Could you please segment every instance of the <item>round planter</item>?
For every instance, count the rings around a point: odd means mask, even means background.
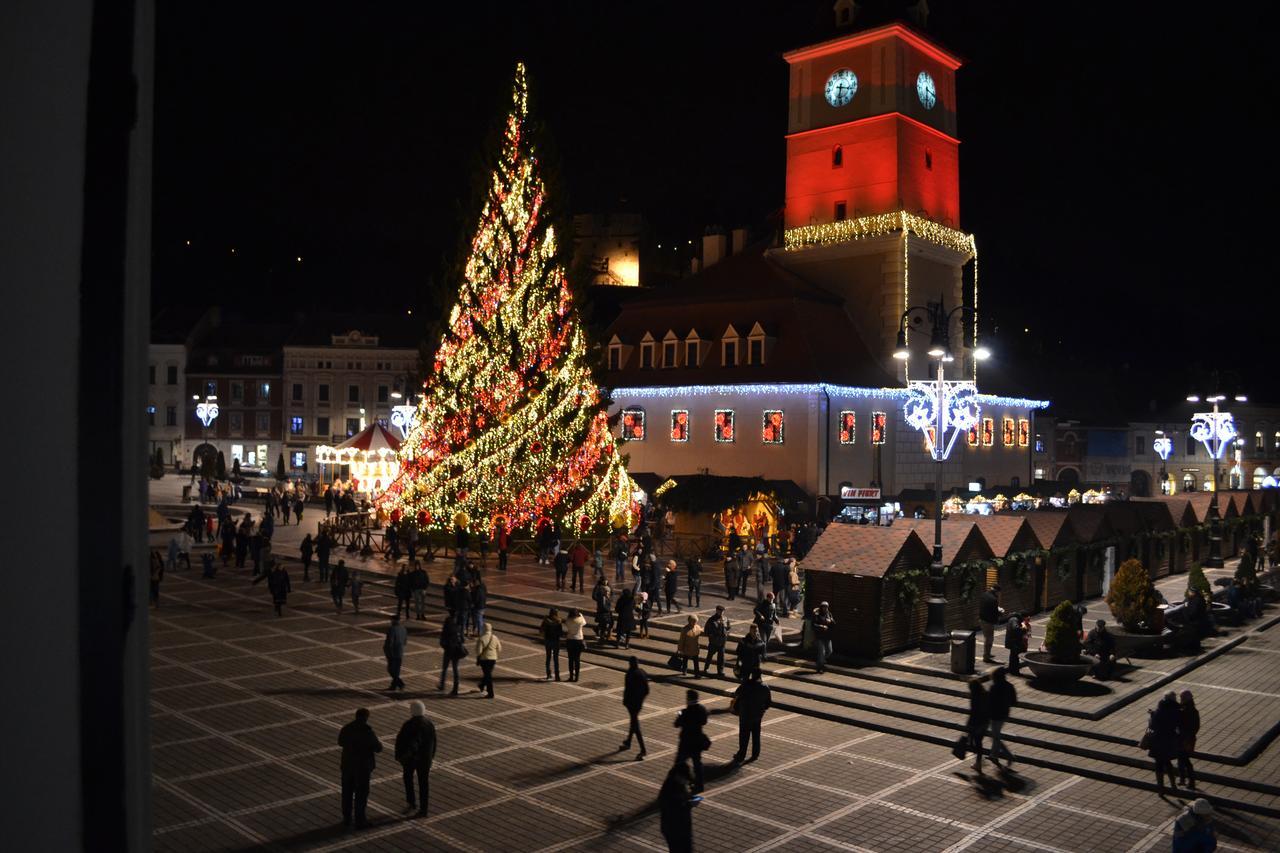
[[[1119,626],[1112,626],[1108,629],[1115,641],[1116,646],[1115,653],[1117,658],[1127,658],[1137,656],[1155,650],[1161,642],[1161,635],[1156,633],[1132,633]]]
[[[1218,625],[1239,626],[1243,622],[1240,612],[1224,603],[1218,602],[1213,602],[1211,608],[1211,614],[1214,624]]]
[[[1085,677],[1096,663],[1096,659],[1085,655],[1079,655],[1077,663],[1054,663],[1049,652],[1032,652],[1024,655],[1023,660],[1028,666],[1036,678],[1054,682],[1075,682]]]

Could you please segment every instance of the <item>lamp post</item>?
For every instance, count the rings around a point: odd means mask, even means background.
[[[215,421],[219,414],[218,397],[214,395],[206,395],[203,402],[200,402],[200,395],[193,395],[193,401],[196,402],[195,411],[196,417],[202,422],[202,445],[207,444],[207,429]]]
[[[937,463],[935,482],[935,531],[933,553],[929,573],[929,594],[927,600],[927,621],[920,648],[927,652],[945,652],[949,647],[949,637],[945,627],[945,583],[942,541],[942,464],[948,457],[958,435],[978,424],[980,413],[976,385],[973,381],[945,380],[945,366],[955,360],[950,346],[949,333],[952,317],[973,310],[960,305],[947,312],[944,301],[923,306],[912,306],[902,313],[894,355],[897,360],[908,360],[911,354],[906,341],[906,321],[912,313],[926,319],[932,326],[928,355],[937,365],[933,381],[913,381],[908,383],[908,397],[904,405],[904,417],[909,425],[925,434],[931,458]],[[989,357],[989,350],[976,346],[973,355],[977,361]]]
[[[1221,548],[1221,523],[1218,498],[1219,484],[1219,460],[1224,449],[1232,444],[1237,434],[1232,413],[1220,411],[1219,403],[1227,399],[1225,394],[1217,393],[1203,397],[1204,402],[1212,403],[1212,412],[1193,414],[1190,431],[1192,437],[1201,442],[1212,457],[1213,471],[1213,489],[1209,510],[1209,554],[1204,563],[1205,568],[1222,568],[1224,564]],[[1200,395],[1188,395],[1187,400],[1194,403],[1202,401]],[[1247,396],[1235,395],[1235,402],[1247,402]]]

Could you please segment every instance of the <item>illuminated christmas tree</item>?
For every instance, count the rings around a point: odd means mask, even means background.
[[[530,138],[525,73],[518,65],[499,159],[488,183],[486,198],[459,290],[417,410],[416,422],[401,448],[402,471],[386,496],[409,516],[448,526],[456,520],[480,530],[502,516],[510,529],[535,524],[544,517],[560,522],[567,532],[606,529],[612,524],[630,524],[632,483],[617,452],[598,389],[587,366],[588,344],[562,267],[557,258],[556,236],[544,217],[546,197]]]

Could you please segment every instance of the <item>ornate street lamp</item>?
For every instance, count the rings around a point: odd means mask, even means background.
[[[900,360],[909,359],[911,354],[906,342],[905,325],[910,314],[919,313],[932,325],[928,355],[936,364],[935,377],[932,381],[908,381],[908,394],[903,410],[907,425],[924,433],[928,452],[938,465],[935,478],[935,532],[932,562],[930,566],[927,623],[921,642],[922,650],[935,653],[948,651],[950,638],[945,627],[945,583],[942,543],[942,463],[948,458],[958,436],[978,424],[981,412],[976,385],[972,380],[945,380],[945,366],[955,360],[949,341],[949,330],[953,316],[972,310],[960,305],[947,312],[944,301],[924,306],[912,306],[902,313],[894,357]],[[990,354],[986,348],[976,347],[973,354],[976,360],[985,360]]]
[[[1232,444],[1237,435],[1234,419],[1231,413],[1220,410],[1219,403],[1226,399],[1226,394],[1216,393],[1203,398],[1204,402],[1212,403],[1212,411],[1193,414],[1190,431],[1191,436],[1202,443],[1211,456],[1213,464],[1213,490],[1209,510],[1210,533],[1209,538],[1209,554],[1204,563],[1205,568],[1221,568],[1224,564],[1221,548],[1221,523],[1218,500],[1219,480],[1219,461],[1223,450]],[[1188,395],[1187,400],[1196,404],[1202,400],[1200,395]],[[1235,402],[1247,402],[1247,396],[1235,395]]]
[[[1161,459],[1160,488],[1162,494],[1168,494],[1168,481],[1166,463],[1173,450],[1173,442],[1160,430],[1156,430],[1157,437],[1152,443],[1152,448]]]

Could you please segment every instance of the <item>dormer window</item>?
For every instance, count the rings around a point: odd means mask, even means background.
[[[696,330],[691,330],[685,341],[685,367],[696,367],[700,365],[702,358],[701,342]]]
[[[652,369],[655,365],[655,342],[650,334],[647,332],[641,341],[640,348],[641,359],[640,364],[641,369]]]
[[[753,325],[748,335],[747,365],[764,365],[766,354],[766,333],[758,322]]]
[[[621,370],[622,364],[622,348],[621,344],[611,344],[608,349],[608,370],[615,371]]]
[[[663,368],[673,368],[677,366],[677,348],[676,344],[673,340],[672,342],[664,342],[663,347]]]
[[[722,346],[722,366],[726,367],[737,366],[739,362],[739,344],[741,336],[734,327],[731,325],[726,328],[721,338]]]

